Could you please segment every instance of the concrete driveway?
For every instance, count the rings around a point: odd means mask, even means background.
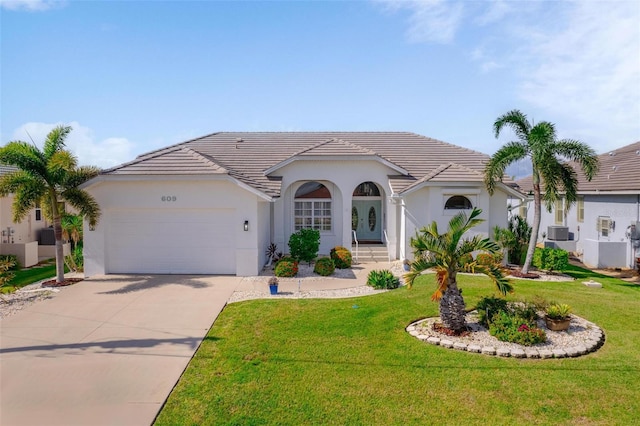
[[[209,329],[242,278],[219,276],[119,276],[109,275],[89,279],[62,290],[55,298],[37,303],[19,313],[0,321],[0,424],[5,426],[20,425],[150,425]]]

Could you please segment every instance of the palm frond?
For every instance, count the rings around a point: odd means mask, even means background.
[[[496,287],[501,294],[505,295],[513,291],[513,288],[510,283],[508,279],[503,275],[502,271],[499,266],[495,264],[489,265],[484,265],[478,264],[475,269],[476,273],[481,273],[489,277],[496,286]]]
[[[68,126],[59,125],[53,129],[49,132],[45,141],[43,149],[43,153],[46,161],[47,162],[59,151],[64,149],[65,145],[65,140],[69,133],[71,132],[72,128]]]
[[[412,288],[414,282],[417,277],[421,275],[427,270],[437,266],[435,262],[427,260],[423,258],[416,258],[411,264],[410,271],[404,274],[403,277],[406,283],[408,288]]]
[[[15,166],[33,176],[46,177],[46,164],[42,156],[42,153],[34,146],[23,141],[12,141],[0,149],[0,163],[2,163]]]
[[[94,198],[86,191],[76,188],[71,188],[64,191],[60,194],[62,198],[74,207],[78,211],[80,215],[88,220],[90,228],[95,228],[101,215],[100,207]]]
[[[90,166],[82,166],[71,170],[66,173],[64,181],[61,186],[66,189],[69,188],[73,188],[77,187],[100,174],[100,169],[96,167]]]
[[[555,149],[556,153],[561,156],[578,164],[584,173],[586,178],[590,181],[597,173],[599,169],[599,160],[595,151],[589,146],[579,141],[570,139],[564,139],[556,142]]]
[[[498,137],[502,129],[506,126],[511,127],[521,141],[527,141],[527,136],[530,130],[531,126],[525,114],[518,110],[514,109],[499,117],[494,123],[494,133],[496,138]]]
[[[506,144],[493,154],[485,166],[484,175],[484,183],[491,196],[495,189],[495,185],[496,181],[502,181],[507,167],[515,162],[527,157],[529,153],[527,146],[524,142],[514,141]]]

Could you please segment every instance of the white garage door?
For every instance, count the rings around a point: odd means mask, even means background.
[[[107,253],[107,273],[197,274],[236,274],[234,225],[235,209],[218,209],[196,210],[178,209],[158,210],[136,209],[134,210],[115,210],[110,212],[109,232],[106,237]]]

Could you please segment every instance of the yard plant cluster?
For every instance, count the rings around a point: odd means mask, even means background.
[[[277,258],[274,268],[274,275],[277,277],[295,277],[299,270],[299,262],[303,261],[310,264],[315,261],[314,272],[321,276],[329,276],[333,274],[336,269],[347,269],[351,267],[352,263],[352,259],[351,252],[346,248],[338,245],[330,250],[330,257],[324,257],[318,258],[320,242],[320,234],[318,230],[312,229],[302,229],[291,235],[288,245],[290,254],[287,257],[277,252],[277,247],[273,245],[269,247],[267,254],[271,259]]]

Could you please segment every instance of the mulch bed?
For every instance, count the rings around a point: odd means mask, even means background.
[[[524,273],[520,270],[514,269],[508,272],[510,276],[521,278],[536,279],[540,278],[540,274],[530,273]]]
[[[79,282],[84,280],[81,278],[66,278],[65,280],[61,282],[57,282],[55,279],[53,280],[46,281],[41,284],[42,287],[62,287],[71,285]]]
[[[433,330],[440,333],[444,334],[448,336],[453,336],[462,337],[470,335],[471,333],[468,328],[465,330],[459,331],[455,331],[446,327],[441,323],[437,322],[433,324]]]

